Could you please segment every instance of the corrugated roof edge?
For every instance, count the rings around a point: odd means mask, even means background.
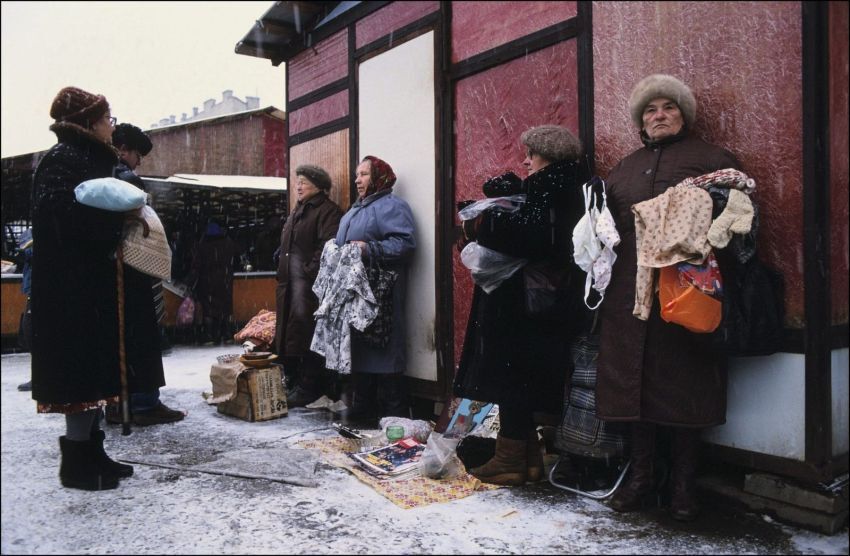
[[[178,122],[171,124],[145,130],[146,133],[157,133],[164,130],[172,130],[177,128],[236,119],[239,119],[255,115],[266,114],[282,121],[286,120],[286,112],[274,106],[268,106],[268,107],[242,111],[218,116],[212,116],[207,118],[195,119],[185,122]]]

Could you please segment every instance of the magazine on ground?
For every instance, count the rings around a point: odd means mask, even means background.
[[[412,438],[407,438],[389,445],[358,453],[350,453],[349,456],[363,468],[367,471],[377,476],[390,476],[394,477],[407,472],[417,467],[425,447]]]

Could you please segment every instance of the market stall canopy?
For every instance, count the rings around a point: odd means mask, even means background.
[[[141,176],[152,198],[151,203],[168,231],[181,229],[191,222],[196,227],[204,227],[209,219],[213,219],[232,230],[261,227],[272,217],[284,217],[287,213],[287,179],[282,177],[188,174],[175,174],[166,178]]]
[[[234,191],[262,191],[287,192],[287,179],[280,177],[223,175],[189,174],[175,174],[167,178],[142,177],[148,187],[159,187],[164,185],[174,187],[188,186],[204,189],[218,189]]]

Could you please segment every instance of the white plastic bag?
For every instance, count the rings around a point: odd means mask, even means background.
[[[436,432],[432,432],[428,439],[420,460],[420,471],[423,476],[434,479],[447,479],[455,477],[461,473],[465,468],[456,453],[456,448],[462,437],[448,437]]]
[[[484,211],[490,209],[503,212],[515,212],[519,210],[526,201],[526,194],[516,194],[511,196],[488,198],[476,201],[467,206],[458,212],[459,219],[463,221],[469,220],[476,217]]]
[[[504,281],[529,262],[522,258],[513,257],[479,245],[477,242],[471,242],[465,246],[461,253],[461,261],[471,272],[473,281],[488,294],[497,288]]]

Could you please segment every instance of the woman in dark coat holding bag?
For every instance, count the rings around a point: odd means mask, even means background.
[[[326,195],[333,183],[328,173],[318,166],[306,164],[296,167],[297,182],[295,186],[297,201],[295,208],[282,229],[276,291],[277,316],[276,321],[275,349],[283,358],[285,372],[295,383],[293,390],[287,394],[288,407],[301,407],[314,401],[322,395],[326,386],[323,359],[309,349],[315,328],[314,313],[318,307],[318,299],[312,288],[318,274],[323,247],[328,240],[336,236],[342,214],[341,208]]]
[[[530,316],[526,309],[525,268],[518,270],[489,294],[476,285],[455,386],[455,395],[480,401],[499,403],[501,426],[493,459],[469,471],[483,482],[505,485],[518,485],[543,479],[543,458],[533,416],[535,411],[559,415],[562,407],[564,381],[572,369],[569,347],[573,335],[584,326],[587,314],[581,301],[584,276],[572,260],[572,232],[582,213],[580,155],[582,146],[569,130],[561,126],[543,125],[528,130],[520,136],[527,155],[524,163],[530,175],[523,181],[512,173],[489,179],[482,187],[487,198],[526,193],[526,202],[514,213],[487,210],[473,220],[464,221],[464,233],[467,240],[476,240],[480,246],[529,261],[527,267],[543,268],[563,280],[560,284],[563,304],[549,317]]]
[[[635,223],[632,206],[660,195],[684,179],[727,168],[740,168],[733,154],[691,135],[696,111],[696,101],[690,89],[677,78],[656,73],[645,78],[636,85],[629,98],[629,109],[644,146],[628,156],[612,169],[608,178],[608,204],[622,240],[616,251],[618,256],[600,313],[601,321],[600,351],[597,380],[597,416],[603,420],[632,422],[630,478],[609,502],[616,511],[631,511],[641,507],[642,499],[654,492],[653,473],[657,424],[672,428],[672,517],[681,520],[693,520],[698,512],[694,489],[697,454],[701,429],[725,423],[726,397],[726,361],[712,347],[711,334],[697,334],[661,319],[656,295],[648,321],[634,317],[637,262]]]
[[[111,176],[118,157],[110,142],[114,123],[105,97],[67,86],[56,95],[49,114],[56,120],[50,129],[56,133],[59,142],[42,158],[34,175],[32,204],[34,249],[32,263],[32,392],[39,413],[64,413],[67,435],[60,437],[61,460],[60,479],[63,486],[88,490],[117,488],[119,478],[131,476],[133,467],[112,461],[103,450],[104,433],[99,428],[101,408],[118,402],[120,387],[119,332],[116,250],[121,240],[125,214],[94,208],[76,202],[74,190],[83,181]],[[133,288],[131,279],[127,283],[125,304],[126,358],[128,373],[146,368],[143,374],[151,382],[140,386],[155,388],[164,384],[150,279],[143,287]],[[126,273],[142,275],[129,268]],[[134,297],[133,291],[145,297]]]

